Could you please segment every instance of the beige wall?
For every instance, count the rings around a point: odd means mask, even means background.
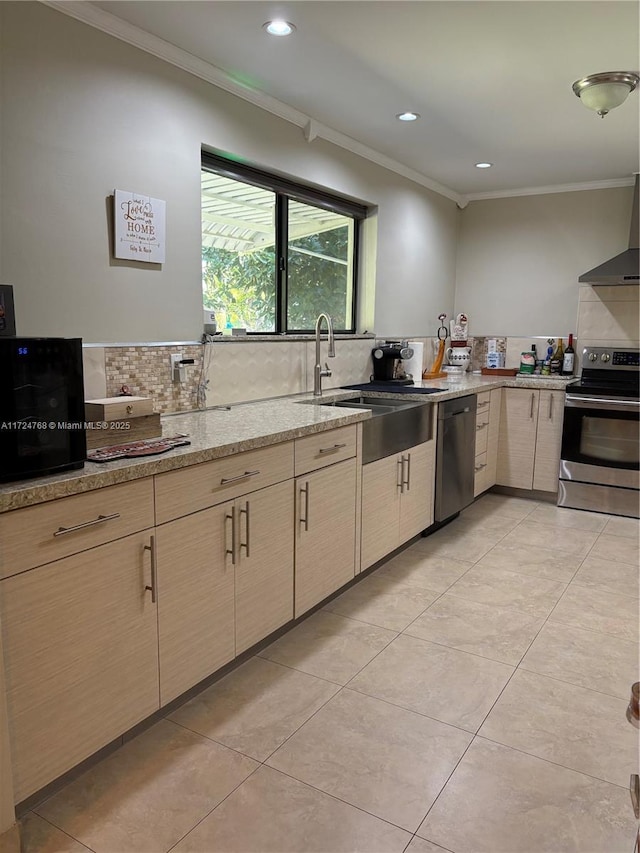
[[[325,141],[305,142],[301,129],[141,51],[36,2],[0,3],[0,73],[3,77],[0,138],[0,282],[14,284],[18,332],[27,335],[77,335],[89,342],[168,341],[198,339],[202,331],[200,268],[200,149],[204,144],[378,206],[380,213],[369,244],[376,255],[376,299],[362,315],[361,328],[381,334],[420,335],[435,327],[437,314],[452,311],[455,276],[455,251],[459,211],[451,201]],[[108,198],[115,188],[143,193],[167,201],[167,261],[162,267],[111,260],[108,227]],[[366,265],[371,288],[375,268],[369,257]]]
[[[625,187],[477,201],[473,201],[462,211],[457,260],[455,308],[469,314],[474,335],[565,336],[577,328],[579,288],[578,276],[627,248],[630,223],[633,187]]]

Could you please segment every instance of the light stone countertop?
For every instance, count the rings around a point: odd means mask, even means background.
[[[192,443],[157,456],[116,460],[106,463],[86,462],[84,468],[55,475],[0,485],[0,513],[164,472],[258,448],[366,420],[371,416],[367,411],[332,407],[317,404],[359,396],[357,391],[341,389],[326,389],[321,397],[306,394],[263,401],[232,404],[229,408],[217,407],[206,410],[162,416],[163,435],[167,437],[187,433]],[[544,377],[493,377],[476,374],[468,374],[439,380],[416,382],[416,387],[438,388],[438,392],[429,394],[403,393],[400,399],[434,403],[498,387],[541,388],[564,390],[570,380]]]

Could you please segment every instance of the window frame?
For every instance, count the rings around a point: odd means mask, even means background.
[[[369,214],[369,207],[350,198],[337,196],[322,188],[300,183],[285,176],[267,172],[261,169],[203,149],[201,153],[201,171],[207,171],[270,191],[275,194],[275,239],[274,252],[276,260],[274,272],[275,288],[275,328],[273,332],[248,331],[246,335],[304,335],[313,334],[313,329],[287,329],[288,280],[288,201],[293,200],[346,216],[353,220],[353,249],[351,285],[351,296],[350,326],[346,328],[334,328],[335,333],[356,335],[359,290],[358,287],[362,222]]]

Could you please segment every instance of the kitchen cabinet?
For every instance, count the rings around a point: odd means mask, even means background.
[[[362,511],[361,570],[366,569],[432,524],[434,515],[433,503],[435,443],[433,439],[402,452],[362,466]]]
[[[235,570],[235,651],[237,655],[261,640],[293,618],[294,604],[294,534],[292,522],[294,513],[294,495],[291,480],[256,492],[235,502],[237,540],[235,544],[236,561]]]
[[[159,708],[157,620],[151,561],[152,531],[142,531],[5,579],[0,583],[1,611],[7,687],[7,703],[12,745],[13,776],[16,802],[21,801],[123,733]]]
[[[166,704],[234,658],[235,654],[234,589],[234,567],[232,563],[233,534],[232,526],[234,502],[229,501],[159,526],[156,531],[160,689],[161,706]]]
[[[312,472],[296,479],[295,538],[295,618],[301,615],[352,579],[355,574],[356,532],[357,528],[356,503],[358,469],[356,457]]]
[[[293,442],[287,442],[156,476],[156,518],[173,518],[157,526],[158,615],[161,705],[167,704],[293,617]]]
[[[496,478],[502,389],[498,388],[477,395],[475,465],[474,490],[474,498],[496,483]]]
[[[564,391],[517,389],[505,388],[502,395],[500,432],[498,446],[497,484],[527,490],[557,491],[564,401]]]

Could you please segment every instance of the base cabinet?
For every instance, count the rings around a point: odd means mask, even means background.
[[[295,542],[295,617],[297,618],[353,578],[355,573],[357,461],[352,458],[296,479]]]
[[[235,578],[235,650],[238,655],[293,618],[294,566],[294,540],[292,523],[294,499],[292,483],[288,481],[252,494],[236,502],[237,532]]]
[[[478,395],[478,405],[476,419],[476,448],[474,490],[474,498],[496,484],[502,389],[498,388]]]
[[[564,392],[560,391],[518,389],[504,388],[502,396],[500,435],[498,449],[497,482],[500,485],[529,490],[557,491],[563,416]]]
[[[6,579],[0,584],[1,606],[15,797],[17,803],[53,780],[159,708],[157,623],[156,608],[147,586],[152,586],[149,531],[129,536]]]
[[[361,570],[366,569],[433,523],[434,513],[433,502],[435,439],[411,448],[403,453],[381,459],[362,467],[362,523]]]
[[[156,530],[160,688],[161,705],[166,704],[231,660],[235,655],[234,596],[234,567],[232,562],[234,502],[230,501],[159,526]]]

